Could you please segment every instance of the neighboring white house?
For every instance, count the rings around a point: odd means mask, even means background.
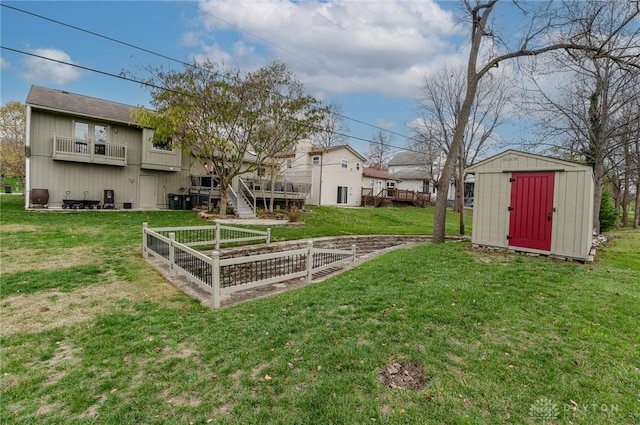
[[[363,170],[361,187],[364,189],[373,189],[373,194],[376,195],[380,193],[384,189],[393,189],[398,187],[399,180],[385,171],[369,167],[365,167]]]
[[[359,206],[361,199],[361,187],[364,157],[348,145],[343,145],[324,148],[314,147],[310,139],[304,139],[299,141],[294,152],[284,156],[283,169],[283,178],[288,181],[297,182],[310,182],[311,188],[306,203],[310,205],[335,206]]]

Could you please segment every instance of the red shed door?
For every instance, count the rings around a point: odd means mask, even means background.
[[[554,172],[523,172],[512,174],[511,182],[509,236],[509,245],[511,246],[550,251],[551,247],[553,212]]]

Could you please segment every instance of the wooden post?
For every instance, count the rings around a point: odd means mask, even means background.
[[[311,283],[312,279],[313,261],[313,243],[312,241],[308,241],[307,246],[307,262],[306,266],[307,270],[306,283]]]
[[[219,222],[216,222],[215,237],[215,250],[219,250],[220,248],[220,237],[221,233],[220,224]]]
[[[148,228],[148,224],[147,222],[143,222],[143,231],[142,233],[143,237],[143,241],[142,245],[143,249],[142,255],[143,253],[143,258],[147,259],[148,258],[147,245],[147,235],[146,231]]]
[[[175,261],[175,252],[174,247],[175,237],[175,233],[171,232],[169,235],[170,242],[169,243],[169,275],[174,277],[175,273],[174,265]]]
[[[213,251],[211,256],[212,260],[212,305],[214,309],[220,309],[220,257],[218,251]]]
[[[352,255],[352,262],[355,262],[356,260],[356,245],[354,244],[353,243],[351,247]]]
[[[266,244],[270,244],[271,234],[271,228],[267,228],[267,231]]]

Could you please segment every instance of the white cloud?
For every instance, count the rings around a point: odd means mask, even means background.
[[[4,69],[10,67],[9,62],[8,62],[2,57],[0,57],[0,69]]]
[[[68,65],[35,57],[27,57],[24,61],[24,70],[21,77],[28,82],[37,83],[54,83],[60,85],[80,79],[81,73],[76,69]],[[73,63],[69,55],[62,50],[49,48],[43,49],[36,49],[31,52],[36,55],[68,63]]]
[[[260,65],[275,56],[288,63],[312,90],[342,93],[373,92],[398,97],[413,97],[422,77],[450,56],[456,54],[456,48],[447,38],[460,34],[452,15],[431,0],[409,1],[313,1],[297,2],[274,0],[265,0],[258,2],[239,2],[235,0],[215,0],[201,3],[203,28],[210,34],[215,34],[217,40],[215,46],[203,48],[201,53],[211,57],[208,49],[216,52],[217,57],[225,57],[225,64]],[[239,29],[243,50],[234,45],[233,50],[220,48],[224,38]]]

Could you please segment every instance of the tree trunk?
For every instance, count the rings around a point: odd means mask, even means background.
[[[454,170],[456,159],[463,145],[465,131],[476,95],[479,80],[487,71],[478,73],[476,69],[477,60],[481,45],[481,41],[488,18],[497,0],[489,0],[482,9],[474,10],[472,18],[473,27],[471,35],[471,43],[467,68],[467,80],[465,96],[458,114],[453,139],[447,157],[438,182],[438,195],[436,199],[432,242],[437,243],[443,243],[445,239],[447,196],[448,189]],[[481,11],[480,16],[476,15]]]
[[[465,185],[464,178],[464,142],[461,147],[459,162],[459,174],[458,178],[459,184],[458,192],[459,204],[459,228],[460,236],[464,236],[465,234],[464,204]]]
[[[640,225],[640,177],[636,182],[635,208],[634,213],[634,222],[633,226],[636,230]]]
[[[226,215],[227,206],[228,194],[228,185],[222,185],[221,183],[220,190],[219,215]]]
[[[595,181],[594,190],[594,199],[593,222],[593,226],[597,234],[600,234],[600,218],[599,218],[604,182],[604,165],[600,162],[596,161],[594,168],[594,177]]]

